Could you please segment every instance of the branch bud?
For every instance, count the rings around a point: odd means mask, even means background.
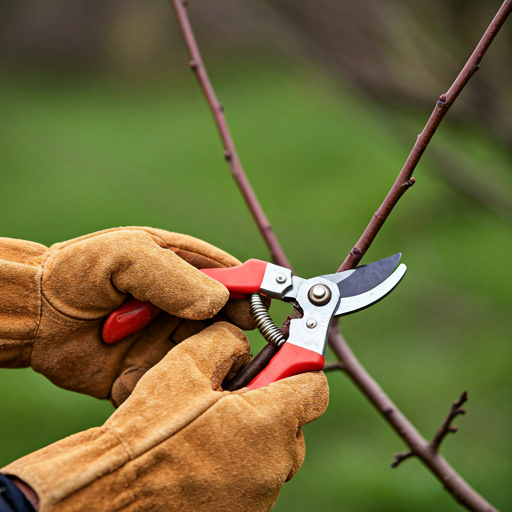
[[[441,107],[445,106],[447,100],[447,96],[446,94],[442,94],[437,102],[437,106]]]

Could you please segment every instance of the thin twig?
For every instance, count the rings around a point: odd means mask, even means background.
[[[322,371],[325,373],[338,370],[344,370],[344,368],[341,362],[334,362],[330,363],[326,363]]]
[[[329,333],[329,342],[344,370],[411,449],[417,457],[421,459],[447,490],[465,507],[476,512],[499,512],[467,484],[446,461],[440,454],[433,453],[429,442],[421,436],[417,430],[401,412],[359,362],[340,333],[337,322],[333,321]],[[278,242],[262,209],[251,187],[238,158],[227,126],[222,107],[218,101],[203,64],[195,38],[182,0],[169,0],[174,9],[187,46],[192,57],[192,67],[204,92],[218,128],[226,151],[231,171],[276,262],[283,266],[291,267]],[[392,190],[396,189],[394,202],[387,213],[386,217],[398,199],[414,182],[410,174],[406,179],[398,179]],[[509,12],[512,0],[507,0],[490,27],[494,32],[489,42],[482,51],[482,56],[504,19],[497,25],[496,20],[507,4]],[[440,105],[441,119],[446,111],[445,106]],[[370,243],[386,219],[383,218]],[[448,108],[457,96],[452,94]],[[442,97],[442,101],[448,104],[448,99]],[[355,265],[353,258],[348,264]],[[411,172],[419,159],[412,167]]]
[[[441,443],[448,433],[455,433],[458,431],[457,427],[450,425],[457,416],[466,414],[466,411],[460,407],[468,400],[467,391],[463,391],[457,400],[453,402],[449,412],[443,423],[436,433],[433,439],[429,444],[430,449],[433,454],[437,454]],[[394,459],[390,465],[392,468],[396,468],[405,460],[416,455],[414,451],[411,450],[399,453],[394,455]]]
[[[460,407],[468,400],[468,396],[467,391],[463,391],[457,400],[453,402],[449,412],[443,423],[436,433],[430,444],[431,450],[437,453],[441,443],[448,433],[456,433],[458,428],[452,425],[453,420],[459,415],[463,415],[467,412]]]
[[[441,95],[424,129],[420,134],[394,184],[357,243],[351,250],[338,271],[348,270],[356,267],[363,257],[396,204],[402,196],[414,182],[411,176],[425,150],[442,120],[449,109],[475,72],[479,69],[482,58],[512,10],[512,0],[506,0],[501,7],[464,67],[446,94]]]
[[[401,452],[397,454],[394,455],[394,458],[390,465],[391,468],[395,468],[399,466],[403,461],[409,458],[414,456],[414,452],[410,451]]]
[[[265,214],[257,197],[245,173],[240,160],[224,114],[224,109],[217,97],[206,70],[186,11],[186,4],[181,0],[169,0],[175,12],[182,34],[191,57],[190,66],[194,72],[206,98],[208,104],[212,113],[224,148],[224,157],[256,223],[269,249],[273,261],[282,266],[293,269],[281,246],[269,221]]]

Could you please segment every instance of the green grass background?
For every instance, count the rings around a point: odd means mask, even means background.
[[[226,166],[210,114],[192,76],[176,72],[171,76],[134,81],[121,79],[14,72],[3,72],[0,84],[0,235],[51,244],[97,230],[123,225],[147,225],[194,235],[217,245],[244,260],[252,257],[265,259],[269,256]],[[460,430],[443,444],[442,453],[471,484],[503,511],[511,509],[512,356],[510,310],[512,303],[510,260],[512,236],[511,225],[473,202],[443,182],[429,165],[428,157],[414,173],[418,183],[405,195],[376,240],[365,261],[377,260],[401,250],[410,272],[392,295],[374,307],[342,320],[342,331],[360,360],[425,436],[431,437],[444,418],[451,402],[464,389],[469,390],[468,414],[455,420]],[[300,276],[307,277],[335,271],[390,188],[429,112],[388,112],[348,91],[335,88],[315,70],[248,59],[214,70],[213,77],[248,175],[288,255]],[[454,511],[460,508],[416,459],[394,470],[388,467],[394,453],[404,450],[403,444],[349,380],[340,372],[328,375],[331,392],[329,409],[321,419],[305,428],[307,455],[300,473],[282,489],[275,511],[417,512]],[[0,370],[0,466],[71,434],[100,424],[114,411],[110,404],[56,388],[32,370]],[[448,120],[433,141],[483,180],[512,196],[511,158],[483,132],[452,126]],[[280,320],[289,312],[284,305],[273,304],[273,315]],[[262,344],[258,334],[249,335],[255,352]],[[409,136],[398,135],[396,121],[408,127]]]

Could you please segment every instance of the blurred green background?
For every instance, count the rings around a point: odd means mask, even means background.
[[[267,251],[223,160],[221,148],[207,106],[187,65],[188,59],[176,29],[171,11],[163,0],[120,2],[22,0],[1,5],[0,93],[1,235],[49,244],[119,225],[146,225],[191,234],[221,247],[241,259],[268,258]],[[441,22],[422,1],[336,2],[249,1],[243,4],[224,0],[214,6],[194,1],[191,12],[209,69],[249,177],[298,275],[307,277],[335,271],[386,194],[439,95],[447,89],[500,4],[447,1]],[[415,174],[418,183],[404,196],[373,245],[365,261],[376,260],[400,251],[410,271],[395,292],[377,306],[342,320],[342,332],[365,367],[425,436],[431,438],[461,390],[469,390],[468,414],[455,420],[460,432],[446,440],[441,451],[468,482],[502,511],[512,508],[511,476],[512,421],[511,334],[512,171],[509,57],[512,41],[510,25],[499,35],[479,73],[441,127]],[[459,507],[420,463],[411,459],[395,470],[388,468],[393,455],[405,446],[346,377],[338,372],[329,374],[330,404],[325,416],[305,428],[308,455],[299,474],[284,486],[274,511],[456,511]],[[0,466],[73,433],[101,424],[113,411],[111,404],[58,389],[30,370],[0,370]],[[276,303],[271,309],[278,322],[290,311]],[[259,334],[249,334],[255,353],[262,345]]]

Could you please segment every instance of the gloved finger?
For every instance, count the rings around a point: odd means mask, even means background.
[[[265,416],[275,432],[284,439],[287,439],[289,448],[288,471],[286,481],[290,481],[300,468],[304,460],[305,454],[305,443],[302,430],[302,426],[320,417],[327,409],[329,391],[327,380],[323,372],[309,372],[278,381],[267,386],[251,391],[247,391],[241,396],[257,410],[265,412]]]
[[[123,229],[138,229],[143,230],[156,238],[160,246],[166,249],[171,250],[188,263],[197,268],[210,268],[231,267],[241,265],[240,261],[228,253],[208,243],[194,237],[159,229],[146,227],[134,228],[120,228]]]
[[[325,411],[328,405],[329,391],[327,380],[323,372],[308,372],[278,381],[266,386],[244,394],[244,398],[253,402],[257,408],[262,402],[273,406],[276,416],[285,416],[293,419],[299,427],[318,419]]]
[[[167,248],[171,249],[179,256],[189,263],[197,268],[229,267],[238,266],[241,262],[229,254],[207,243],[189,236],[169,232],[152,228],[141,228],[148,232],[160,237],[165,243]],[[230,299],[225,305],[219,313],[222,316],[238,327],[244,330],[252,330],[257,327],[250,312],[250,303],[249,299],[244,300],[234,299]],[[270,298],[265,297],[264,300],[268,308],[270,305]]]
[[[161,313],[152,323],[138,333],[138,337],[125,356],[120,368],[120,372],[112,386],[110,397],[111,403],[117,408],[129,397],[141,377],[151,368],[163,359],[168,352],[176,345],[172,339],[172,335],[178,329],[180,324],[184,320],[166,313]]]
[[[162,312],[149,326],[140,331],[139,336],[126,355],[123,362],[120,374],[113,383],[110,399],[111,403],[117,408],[130,396],[141,377],[150,369],[162,360],[169,351],[184,340],[194,336],[209,326],[210,322],[202,321],[185,320]]]
[[[221,384],[230,370],[238,368],[250,360],[249,343],[243,332],[231,324],[219,322],[181,343],[173,349],[155,366],[145,373],[127,400],[107,422],[105,426],[115,431],[123,432],[132,431],[134,440],[145,439],[132,447],[137,451],[169,437],[182,428],[189,424],[229,392],[222,391]],[[138,411],[134,416],[133,411]]]
[[[250,311],[250,299],[238,300],[240,299],[230,299],[218,314],[219,317],[223,317],[243,330],[252,330],[256,328],[256,323]],[[271,298],[264,296],[262,297],[267,309],[269,309],[271,302]]]
[[[57,244],[51,248],[51,253],[45,265],[43,276],[43,289],[46,297],[53,306],[64,314],[75,318],[92,319],[104,316],[122,303],[128,293],[143,301],[149,301],[170,314],[191,319],[211,318],[224,306],[229,296],[227,288],[204,274],[185,261],[169,248],[169,242],[146,230],[137,228],[110,231],[79,239],[73,243]],[[223,252],[217,249],[212,253]]]
[[[171,339],[174,344],[177,345],[190,338],[198,334],[212,324],[212,322],[208,320],[203,321],[187,320],[181,320],[181,322],[176,330],[172,334]]]
[[[156,389],[165,388],[164,395],[170,404],[187,396],[186,401],[195,396],[214,391],[222,391],[221,384],[225,377],[232,369],[236,370],[250,359],[250,347],[249,342],[243,332],[231,324],[224,322],[219,322],[205,329],[174,347],[160,362],[145,374],[140,383],[143,387]],[[138,392],[138,387],[132,395],[131,399],[135,398]]]
[[[241,329],[246,330],[252,330],[256,328],[256,324],[250,310],[250,303],[249,299],[244,300],[234,299],[230,299],[217,315],[226,319]]]

